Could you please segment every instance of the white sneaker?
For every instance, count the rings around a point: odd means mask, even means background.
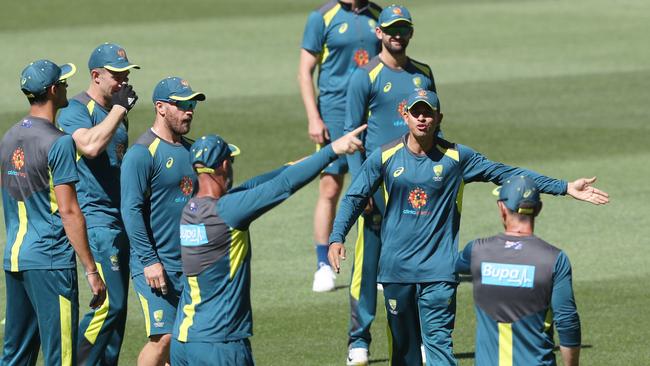
[[[326,292],[334,290],[335,286],[335,281],[336,276],[334,272],[329,265],[323,265],[315,272],[314,277],[312,289],[315,292]]]
[[[426,365],[426,351],[424,345],[422,344],[420,348],[421,348],[421,352],[422,364],[425,365]]]
[[[364,348],[350,348],[348,354],[346,366],[364,366],[368,365],[368,350]]]

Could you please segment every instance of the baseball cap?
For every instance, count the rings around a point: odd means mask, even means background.
[[[204,101],[206,97],[202,92],[194,92],[187,81],[178,77],[167,77],[159,82],[154,89],[152,100],[155,104],[156,101],[163,101],[167,102],[193,100]]]
[[[380,27],[387,27],[397,22],[402,21],[406,22],[412,25],[412,19],[410,13],[406,7],[399,5],[394,4],[383,9],[379,16],[378,21]]]
[[[110,71],[119,72],[125,71],[133,68],[140,69],[140,65],[132,64],[128,60],[125,49],[116,44],[110,43],[104,43],[95,48],[92,52],[89,59],[88,64],[89,69],[92,70],[98,68],[104,68]]]
[[[211,134],[200,137],[193,143],[190,149],[190,162],[194,167],[194,164],[201,164],[205,166],[202,168],[195,168],[197,173],[213,173],[215,168],[219,166],[226,159],[240,155],[240,149],[236,146],[228,143],[221,137],[215,134]]]
[[[540,193],[535,181],[529,177],[522,175],[517,175],[507,179],[501,187],[497,187],[493,192],[493,194],[498,195],[498,201],[502,201],[508,209],[514,212],[525,215],[534,215],[537,208],[539,208],[541,204]]]
[[[43,94],[49,86],[53,85],[57,82],[68,78],[75,74],[76,70],[76,65],[69,63],[58,65],[49,60],[42,59],[32,62],[23,69],[20,81],[22,91],[28,96],[32,97]]]
[[[436,93],[432,91],[424,89],[418,89],[410,94],[407,100],[407,110],[409,110],[416,104],[420,102],[426,103],[431,109],[435,111],[440,109],[440,103],[438,97]]]

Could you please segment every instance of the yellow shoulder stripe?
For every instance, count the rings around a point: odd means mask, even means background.
[[[95,105],[95,101],[91,99],[86,106],[88,111],[91,116],[94,110]]]
[[[341,7],[341,5],[337,3],[334,7],[326,12],[323,16],[325,27],[329,26],[333,18]]]
[[[148,150],[149,150],[152,157],[154,156],[158,146],[159,146],[160,140],[160,138],[155,138],[153,142],[149,145]]]
[[[321,66],[323,64],[329,55],[330,52],[328,46],[327,48],[327,44],[324,44],[323,47],[323,51],[322,56],[320,62]]]
[[[431,71],[429,67],[416,61],[412,60],[411,59],[411,63],[417,68],[428,76],[432,75],[431,74]]]
[[[456,161],[459,161],[459,154],[458,150],[450,149],[446,149],[438,145],[436,145],[437,149],[444,154],[444,155],[449,157]]]
[[[379,73],[383,68],[384,64],[380,62],[377,66],[376,66],[369,72],[369,76],[371,83],[373,83],[377,77]]]
[[[382,165],[399,150],[404,147],[404,143],[402,142],[387,150],[382,152]]]

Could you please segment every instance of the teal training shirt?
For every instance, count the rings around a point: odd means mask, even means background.
[[[132,276],[142,273],[144,267],[161,262],[166,271],[181,272],[181,256],[179,238],[179,222],[183,208],[193,193],[196,182],[196,176],[189,161],[189,150],[192,142],[185,138],[178,144],[169,143],[148,130],[129,149],[124,158],[121,175],[121,210],[130,244],[131,258],[130,263]]]
[[[378,281],[390,283],[421,283],[439,281],[456,281],[454,270],[458,249],[458,238],[464,185],[471,182],[488,181],[499,184],[516,173],[532,177],[543,192],[557,195],[566,193],[567,182],[546,177],[531,171],[491,161],[469,147],[436,138],[436,146],[426,155],[415,155],[406,146],[408,134],[374,151],[364,163],[342,200],[334,224],[329,242],[343,242],[347,233],[364,208],[369,197],[382,185],[386,206],[381,228],[382,247],[380,253]]]
[[[208,197],[193,197],[185,207],[180,224],[183,270],[185,279],[172,336],[182,342],[204,342],[208,343],[232,341],[248,338],[252,335],[252,313],[250,297],[251,266],[251,245],[249,227],[253,221],[288,198],[296,191],[316,177],[324,167],[337,157],[329,145],[307,159],[297,163],[254,178],[231,190],[219,199]]]
[[[368,156],[376,149],[409,131],[403,118],[408,96],[418,89],[426,89],[436,92],[436,87],[432,71],[428,65],[409,59],[404,68],[399,70],[393,69],[384,64],[378,55],[366,65],[356,70],[350,80],[347,95],[345,124],[344,133],[350,132],[366,122],[368,127],[365,133],[364,147]],[[362,153],[357,153],[348,156],[348,163],[352,177],[356,175],[365,157]]]
[[[123,227],[120,212],[120,168],[128,143],[128,123],[126,119],[120,123],[105,150],[93,159],[78,155],[77,165],[80,178],[77,188],[77,193],[80,206],[86,218],[88,228],[97,227],[110,227],[119,229]],[[84,92],[70,99],[68,107],[60,111],[57,121],[62,130],[71,135],[80,128],[90,129],[103,121],[109,112]]]
[[[493,237],[477,239],[469,243],[461,253],[456,263],[456,270],[460,273],[471,273],[477,322],[475,365],[482,366],[502,364],[555,366],[554,341],[554,327],[559,335],[560,345],[568,347],[579,347],[581,343],[581,327],[572,287],[571,265],[565,253],[534,235],[522,237],[499,234]]]
[[[63,184],[75,184],[78,180],[77,170],[75,162],[75,146],[71,136],[65,134],[48,121],[37,117],[27,116],[8,130],[0,143],[0,159],[3,205],[6,230],[6,243],[4,253],[4,270],[14,272],[37,269],[67,269],[76,267],[74,251],[65,234],[58,208],[54,187]]]
[[[380,51],[380,43],[375,34],[376,23],[382,8],[369,1],[357,11],[351,10],[351,5],[337,1],[329,1],[317,10],[310,13],[304,31],[301,47],[309,52],[320,56],[319,64],[318,85],[319,92],[318,103],[321,116],[326,122],[338,122],[342,124],[345,117],[345,97],[349,80],[355,69],[364,65]]]

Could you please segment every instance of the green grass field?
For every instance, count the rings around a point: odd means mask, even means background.
[[[639,0],[514,1],[510,0],[405,0],[414,17],[416,31],[408,54],[433,66],[445,117],[442,127],[448,139],[470,145],[491,158],[566,179],[597,175],[598,186],[611,194],[611,204],[600,208],[565,198],[545,197],[545,209],[538,221],[537,234],[564,249],[572,260],[575,292],[583,328],[582,360],[584,365],[646,365],[650,363],[647,277],[650,273],[648,214],[650,166],[649,86],[650,80],[650,2]],[[19,90],[19,73],[28,62],[40,58],[76,63],[81,71],[69,81],[69,96],[85,89],[87,82],[86,61],[91,50],[102,41],[117,42],[126,48],[130,59],[143,67],[130,78],[141,99],[130,115],[131,142],[149,127],[153,119],[150,97],[155,83],[167,75],[181,75],[207,94],[208,99],[197,108],[190,137],[217,131],[244,151],[235,166],[237,182],[314,151],[306,132],[306,121],[296,81],[299,44],[308,11],[317,7],[320,1],[263,0],[217,1],[114,1],[102,8],[85,0],[51,1],[7,1],[0,16],[0,71],[0,131],[4,131],[26,113],[27,103]],[[259,365],[344,365],[348,316],[347,292],[351,263],[347,262],[337,282],[341,289],[324,295],[310,292],[315,261],[311,235],[311,216],[317,192],[313,183],[252,225],[253,259],[254,356]],[[460,247],[475,237],[491,235],[501,229],[490,184],[473,184],[465,189]],[[458,312],[454,343],[461,365],[473,365],[474,319],[470,285],[463,283],[459,287]],[[133,365],[145,338],[141,310],[131,290],[127,333],[120,364]],[[373,364],[387,365],[385,314],[380,302],[371,348]],[[0,277],[0,319],[4,315],[4,281]],[[88,302],[87,285],[81,282],[81,311]]]

